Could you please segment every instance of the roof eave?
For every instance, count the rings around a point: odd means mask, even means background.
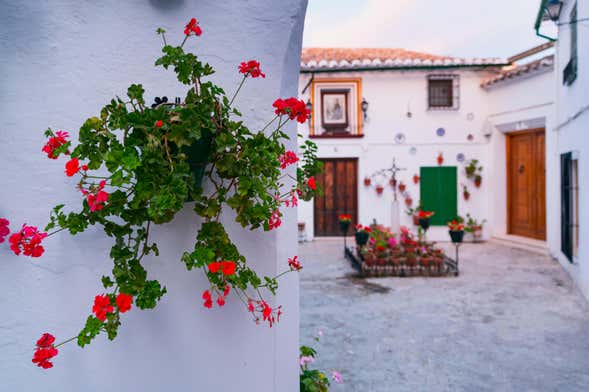
[[[311,68],[301,67],[300,73],[319,73],[342,72],[357,72],[380,71],[393,71],[416,70],[426,70],[449,69],[462,69],[466,68],[481,69],[493,67],[501,67],[510,65],[510,63],[492,63],[488,64],[465,64],[443,65],[427,66],[429,65],[421,66],[414,65],[412,66],[392,66],[370,67],[353,67],[336,68],[338,67],[330,68]]]

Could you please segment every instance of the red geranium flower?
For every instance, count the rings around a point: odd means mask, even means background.
[[[268,222],[269,230],[271,230],[277,228],[281,225],[281,217],[282,215],[279,209],[275,209],[272,213],[270,217]]]
[[[66,163],[65,168],[65,172],[68,177],[70,177],[76,174],[80,169],[79,162],[78,158],[74,157]]]
[[[82,188],[80,188],[81,191],[86,197],[89,208],[91,212],[98,211],[102,210],[105,205],[106,201],[108,200],[109,194],[103,190],[106,184],[106,180],[102,180],[96,188],[94,185],[90,187],[90,192]]]
[[[278,159],[279,160],[281,169],[285,169],[286,167],[299,161],[299,159],[296,154],[292,151],[286,151],[285,154],[281,155]]]
[[[220,307],[224,306],[225,302],[225,298],[223,296],[219,296],[217,299],[217,303]]]
[[[213,262],[208,265],[208,268],[211,273],[217,273],[219,270],[221,266],[222,265],[218,262]]]
[[[278,99],[272,104],[275,109],[275,114],[280,115],[288,115],[291,120],[296,119],[299,123],[303,123],[309,118],[310,114],[310,110],[306,106],[305,102],[294,97],[283,99]]]
[[[67,132],[57,131],[54,136],[50,137],[47,142],[42,149],[43,152],[47,153],[48,158],[53,159],[57,159],[59,155],[55,153],[55,150],[65,144],[68,143],[67,138],[70,136]]]
[[[7,236],[10,232],[9,226],[9,222],[8,220],[4,218],[0,218],[0,243],[3,243],[5,240],[5,236]]]
[[[158,128],[162,127],[163,125],[163,121],[161,120],[157,120],[155,124],[155,127]]]
[[[242,62],[239,66],[239,72],[243,74],[247,77],[247,76],[251,76],[252,78],[256,78],[262,76],[260,77],[265,78],[265,74],[261,71],[259,62],[255,60],[251,60],[247,62]]]
[[[288,264],[292,271],[299,271],[302,269],[302,265],[301,264],[298,260],[298,256],[294,256],[293,258],[289,258],[288,260]]]
[[[203,306],[210,309],[213,305],[211,295],[209,291],[210,290],[205,290],[202,295],[202,297],[204,301]]]
[[[106,319],[108,313],[112,313],[114,311],[114,307],[111,305],[110,298],[106,295],[96,295],[94,303],[92,310],[96,317],[98,319],[104,322]]]
[[[200,36],[202,34],[202,30],[198,24],[198,21],[194,18],[193,17],[185,27],[184,32],[184,34],[188,36],[193,32],[196,36]]]
[[[131,307],[133,301],[133,297],[130,295],[123,293],[119,293],[117,297],[116,298],[116,304],[120,312],[124,313],[132,308]]]
[[[222,271],[225,276],[233,275],[235,273],[236,267],[236,263],[233,261],[222,261],[221,264]]]
[[[41,337],[36,344],[37,347],[34,354],[32,361],[34,363],[39,367],[46,369],[54,367],[50,359],[54,357],[58,354],[58,350],[53,346],[55,340],[54,336],[48,333],[44,333]]]
[[[307,183],[309,187],[313,190],[316,190],[316,182],[314,176],[312,176],[308,179]]]
[[[44,248],[41,244],[42,240],[47,237],[47,233],[39,232],[36,226],[27,226],[24,223],[21,230],[17,233],[12,234],[9,238],[10,246],[11,250],[17,255],[20,255],[21,250],[25,256],[39,257],[44,253]]]

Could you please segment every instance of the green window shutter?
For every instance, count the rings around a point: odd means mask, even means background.
[[[421,183],[420,188],[420,197],[422,209],[428,211],[434,211],[435,213],[431,220],[431,224],[439,226],[444,225],[457,216],[457,167],[421,167],[420,170]]]

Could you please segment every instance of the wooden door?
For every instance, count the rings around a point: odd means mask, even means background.
[[[321,159],[324,165],[322,173],[317,176],[317,180],[323,187],[324,195],[314,197],[314,232],[315,236],[341,236],[343,235],[339,227],[338,218],[340,214],[350,214],[352,217],[352,225],[356,224],[357,220],[357,194],[358,190],[357,173],[357,158],[343,158],[341,159]],[[352,233],[353,229],[349,229],[348,235]]]
[[[543,129],[513,133],[507,136],[507,211],[508,233],[542,240],[546,240],[545,173],[545,135]]]

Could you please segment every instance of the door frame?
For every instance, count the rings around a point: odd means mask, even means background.
[[[359,222],[358,208],[359,209],[359,193],[360,188],[359,177],[359,157],[339,157],[325,158],[319,157],[316,159],[323,162],[328,161],[356,161],[356,192],[355,215]],[[313,237],[333,237],[328,235],[317,235],[317,210],[315,205],[315,201],[313,201]],[[337,176],[334,176],[334,187],[337,188]]]
[[[505,166],[507,184],[506,193],[506,233],[511,235],[512,231],[511,223],[511,212],[512,206],[510,194],[512,188],[511,168],[512,161],[511,156],[511,136],[516,136],[533,133],[538,133],[542,132],[546,137],[546,131],[545,127],[540,127],[538,128],[534,128],[517,131],[513,131],[505,133],[506,155],[506,168]],[[545,226],[544,240],[543,240],[532,237],[525,237],[541,241],[546,241],[547,232],[547,226]],[[546,160],[546,149],[545,147],[544,156],[544,160]],[[546,202],[543,207],[546,215]],[[545,190],[545,202],[546,200],[546,188]]]

